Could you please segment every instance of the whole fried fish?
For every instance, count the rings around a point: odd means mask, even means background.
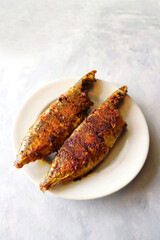
[[[92,111],[91,113],[80,125],[64,143],[58,152],[44,180],[40,185],[40,189],[44,192],[52,187],[65,182],[82,177],[88,173],[98,165],[109,152],[118,138],[125,128],[126,124],[120,115],[118,108],[120,104],[124,99],[127,92],[127,87],[123,86],[111,95],[99,108]]]
[[[29,162],[33,162],[38,159],[43,158],[48,155],[59,149],[66,139],[72,132],[83,120],[85,116],[87,111],[93,103],[91,101],[88,96],[88,89],[92,86],[95,81],[95,77],[96,69],[87,74],[77,83],[71,88],[48,108],[38,119],[30,128],[22,143],[14,165],[15,167],[20,168]]]

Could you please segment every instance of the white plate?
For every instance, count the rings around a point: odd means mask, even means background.
[[[128,96],[126,96],[124,103],[120,108],[120,111],[124,119],[128,125],[127,131],[125,133],[119,140],[109,155],[95,171],[82,179],[78,181],[68,183],[61,185],[50,191],[52,193],[64,198],[81,200],[84,199],[93,199],[105,196],[115,192],[127,185],[138,173],[141,169],[145,161],[148,152],[149,144],[149,134],[147,124],[142,112],[136,103]],[[17,154],[20,144],[28,129],[34,122],[42,111],[52,102],[56,100],[59,96],[67,90],[79,80],[79,78],[75,77],[73,78],[66,78],[51,83],[45,86],[32,95],[24,105],[17,116],[14,128],[14,146]],[[119,88],[109,83],[98,79],[94,87],[89,94],[94,103],[94,107],[96,107],[108,97],[113,92]],[[24,171],[29,178],[37,185],[42,181],[49,167],[49,163],[37,161],[23,167]],[[16,171],[22,171],[21,169]]]

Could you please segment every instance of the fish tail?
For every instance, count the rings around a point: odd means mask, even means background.
[[[107,102],[111,103],[113,105],[117,108],[119,108],[120,104],[123,102],[125,97],[127,93],[127,86],[123,86],[116,91],[109,97],[108,96]]]
[[[52,179],[50,179],[46,178],[43,182],[41,182],[39,186],[41,191],[44,193],[46,190],[50,189],[50,188],[52,184]]]
[[[15,166],[18,170],[18,168],[22,168],[24,164],[29,163],[27,161],[27,157],[20,158],[20,157],[18,154],[16,161],[15,161],[13,166]]]
[[[95,77],[95,73],[98,71],[94,70],[90,72],[80,79],[76,85],[78,85],[76,86],[82,90],[80,91],[85,91],[89,89],[91,86],[92,88],[93,83],[96,81]]]

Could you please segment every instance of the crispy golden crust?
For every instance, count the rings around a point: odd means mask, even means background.
[[[86,112],[93,104],[89,98],[87,90],[95,81],[95,75],[96,71],[92,71],[85,76],[74,86],[68,90],[65,94],[60,96],[58,100],[51,105],[38,119],[29,130],[21,145],[17,158],[14,164],[17,168],[21,168],[25,164],[36,160],[44,157],[59,149],[65,140],[71,133],[83,120],[86,114]]]
[[[57,154],[44,181],[40,184],[40,188],[43,192],[48,189],[52,186],[78,178],[85,175],[98,165],[108,153],[113,146],[116,141],[125,128],[126,124],[121,117],[117,108],[116,108],[122,100],[122,94],[124,100],[127,90],[125,86],[117,91],[102,104],[98,109],[94,110],[72,134],[65,142]],[[112,101],[114,98],[114,102]]]

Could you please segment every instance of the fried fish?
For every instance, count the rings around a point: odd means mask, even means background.
[[[44,180],[40,185],[40,189],[44,192],[52,187],[65,182],[79,178],[86,175],[98,165],[104,158],[108,154],[110,150],[113,146],[118,138],[124,130],[126,126],[126,124],[120,115],[118,108],[121,102],[123,102],[125,96],[127,92],[127,87],[123,86],[111,95],[99,108],[92,111],[90,115],[86,118],[72,134],[64,143],[58,152],[50,167],[50,168]]]
[[[30,128],[22,143],[14,165],[15,167],[20,168],[24,166],[25,164],[36,161],[37,159],[41,159],[59,149],[62,145],[66,139],[72,132],[84,119],[87,111],[93,103],[88,96],[88,91],[95,81],[95,77],[96,69],[87,74],[82,78],[78,82],[56,101],[46,110]]]

